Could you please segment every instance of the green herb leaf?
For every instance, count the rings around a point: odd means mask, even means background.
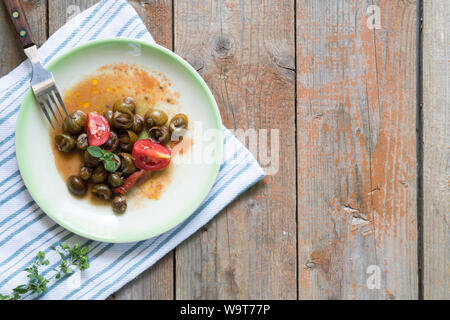
[[[104,164],[104,169],[105,167],[106,171],[111,172],[115,172],[116,170],[116,163],[114,161],[106,160]]]
[[[111,152],[106,151],[97,146],[88,146],[87,150],[91,156],[95,157],[104,162],[104,167],[107,171],[111,172],[115,172],[117,170],[116,165],[114,161],[114,154]]]
[[[25,285],[20,285],[22,286],[19,286],[13,289],[14,292],[16,293],[23,294],[27,292],[28,290]]]
[[[87,255],[88,251],[88,247],[80,247],[77,243],[71,247],[67,243],[63,243],[55,247],[50,248],[61,256],[61,264],[53,270],[54,273],[52,277],[46,278],[39,271],[39,267],[49,265],[49,260],[45,258],[45,252],[41,251],[36,255],[36,259],[31,266],[26,268],[28,283],[20,285],[13,289],[10,295],[4,295],[0,294],[0,300],[19,300],[26,294],[40,294],[46,292],[49,284],[52,279],[60,279],[72,273],[77,268],[83,271],[89,267],[89,260]]]
[[[37,258],[42,261],[45,257],[45,252],[41,251],[39,251],[37,255]]]
[[[110,152],[105,152],[104,156],[103,154],[103,159],[106,160],[113,160],[114,156],[114,154]]]
[[[98,158],[104,157],[103,156],[106,151],[97,146],[89,146],[87,149],[88,153],[92,156]]]

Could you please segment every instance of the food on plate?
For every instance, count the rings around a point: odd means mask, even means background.
[[[116,194],[125,195],[134,184],[145,174],[145,170],[140,170],[136,172],[127,177],[123,183],[120,187],[114,188],[114,193]]]
[[[131,128],[133,132],[137,133],[135,134],[140,134],[144,128],[144,119],[141,115],[137,114],[135,114],[134,117],[133,124]]]
[[[69,152],[73,150],[75,148],[76,144],[75,140],[71,135],[67,134],[59,134],[55,136],[55,142],[58,149],[59,150],[63,152]]]
[[[79,177],[83,180],[89,180],[91,178],[93,170],[92,168],[86,166],[82,166],[80,170]]]
[[[184,114],[176,114],[171,120],[169,126],[171,132],[177,131],[178,130],[187,129],[188,125],[188,119],[186,115]]]
[[[105,184],[95,184],[93,187],[91,192],[100,198],[107,200],[111,199],[111,198],[113,194],[111,189],[109,185]]]
[[[167,114],[163,111],[156,109],[152,109],[154,110],[149,110],[145,115],[144,119],[147,130],[155,126],[161,126],[165,124],[168,120],[168,118]]]
[[[67,183],[68,190],[77,197],[84,197],[88,192],[100,199],[110,201],[114,212],[119,213],[125,212],[127,208],[127,192],[143,179],[151,179],[146,172],[164,170],[170,163],[172,156],[171,148],[169,144],[172,133],[188,127],[188,116],[179,113],[170,119],[166,112],[157,108],[150,108],[141,115],[137,110],[142,110],[130,96],[115,102],[112,106],[105,106],[105,110],[100,110],[88,112],[77,110],[69,115],[64,121],[62,131],[54,136],[54,142],[58,151],[69,157],[79,158],[80,169],[68,178]]]
[[[130,130],[121,133],[119,137],[118,138],[119,145],[121,149],[127,152],[131,152],[134,144],[138,139],[138,137],[136,133]]]
[[[88,137],[86,133],[83,133],[79,135],[76,140],[76,145],[78,149],[82,150],[86,150],[89,145],[88,141]]]
[[[113,131],[110,131],[108,139],[102,146],[102,148],[106,151],[110,152],[115,151],[119,143],[119,139],[117,134]]]
[[[84,182],[79,176],[74,175],[70,177],[69,178],[67,182],[68,188],[72,194],[76,195],[77,196],[83,196],[86,192],[87,191],[86,186]]]
[[[74,135],[78,134],[82,132],[86,122],[86,114],[82,111],[76,111],[68,116],[63,123],[63,131]]]
[[[126,197],[122,195],[116,195],[113,199],[112,204],[113,210],[118,213],[122,213],[126,211],[127,207],[127,204]]]
[[[104,116],[99,114],[95,112],[89,112],[85,124],[85,133],[87,134],[89,146],[99,146],[104,144],[108,140],[110,132],[110,126],[108,122]]]
[[[170,137],[170,133],[169,128],[165,125],[161,126],[156,126],[151,128],[148,132],[149,139],[154,142],[166,144],[169,141]]]
[[[132,157],[137,168],[147,171],[161,170],[168,166],[171,158],[171,152],[168,147],[162,144],[156,143],[147,139],[141,139],[136,142],[133,147]]]
[[[119,172],[115,172],[113,173],[109,173],[108,178],[108,184],[115,188],[118,187],[120,187],[123,183],[123,173]]]

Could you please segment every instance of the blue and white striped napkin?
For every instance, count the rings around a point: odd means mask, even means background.
[[[67,279],[51,284],[48,292],[40,296],[27,296],[26,299],[104,299],[151,266],[166,254],[204,225],[236,197],[263,177],[264,172],[251,154],[228,130],[224,128],[224,158],[216,182],[204,202],[188,219],[168,232],[145,241],[125,244],[113,244],[87,240],[72,233],[59,226],[43,213],[27,192],[18,170],[15,154],[14,132],[18,112],[24,96],[29,87],[30,73],[30,64],[26,61],[0,80],[0,294],[9,294],[12,288],[26,282],[26,274],[22,271],[32,263],[38,251],[50,252],[49,248],[61,242],[76,243],[89,246],[90,268],[82,273],[76,273]],[[150,42],[154,41],[135,11],[126,1],[104,0],[80,14],[57,31],[39,50],[40,59],[47,65],[51,60],[71,48],[93,39],[112,37],[123,37],[136,38]],[[49,276],[58,261],[58,257],[49,253],[50,265],[42,271]]]

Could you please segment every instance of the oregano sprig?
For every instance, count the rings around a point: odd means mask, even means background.
[[[47,278],[39,272],[40,267],[49,265],[49,261],[46,257],[45,252],[39,251],[33,264],[24,270],[27,272],[28,283],[20,285],[13,289],[9,295],[4,295],[0,294],[0,300],[19,300],[26,294],[39,294],[47,292],[49,283],[54,279],[61,279],[70,274],[76,269],[83,271],[89,268],[88,250],[88,246],[80,247],[77,243],[72,246],[65,243],[63,243],[55,247],[51,247],[51,250],[59,255],[61,260],[58,266],[52,270],[53,272],[51,277]]]
[[[110,172],[114,172],[119,168],[116,168],[116,163],[114,160],[114,154],[111,152],[106,151],[101,148],[97,146],[89,146],[87,149],[90,155],[94,157],[99,159],[99,160],[104,162],[104,169]]]

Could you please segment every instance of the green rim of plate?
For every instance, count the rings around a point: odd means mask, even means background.
[[[17,161],[22,178],[29,192],[34,200],[45,213],[54,221],[66,229],[85,238],[105,242],[119,243],[141,241],[161,234],[169,230],[178,225],[189,217],[199,206],[213,186],[219,170],[222,157],[223,146],[222,122],[217,104],[212,93],[203,79],[192,66],[179,56],[168,49],[156,44],[152,44],[139,40],[127,38],[105,38],[107,39],[94,40],[74,48],[51,61],[45,69],[52,71],[60,65],[66,60],[86,49],[101,45],[110,44],[136,44],[158,52],[184,68],[192,78],[202,89],[208,98],[208,102],[213,112],[215,124],[220,134],[215,147],[218,151],[207,183],[203,187],[197,198],[191,201],[184,211],[179,213],[174,219],[154,230],[115,238],[107,238],[86,232],[67,223],[57,215],[57,209],[50,203],[41,198],[39,191],[40,186],[36,181],[32,181],[30,173],[33,168],[27,165],[23,156],[26,152],[24,142],[27,138],[25,134],[26,130],[22,129],[25,116],[35,99],[30,89],[26,94],[18,115],[15,137]]]

